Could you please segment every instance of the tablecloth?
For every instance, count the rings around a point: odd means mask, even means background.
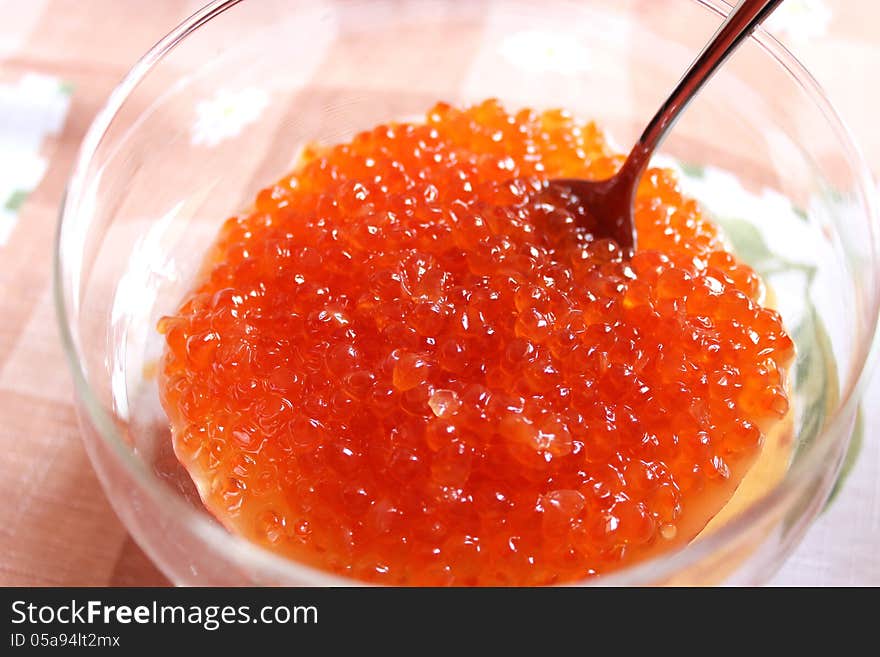
[[[151,585],[168,583],[129,536],[112,511],[91,468],[78,435],[71,383],[58,339],[51,301],[51,248],[59,202],[78,144],[97,110],[128,67],[163,34],[201,5],[200,0],[0,0],[0,477],[5,495],[0,508],[0,585]],[[880,170],[880,133],[874,126],[880,93],[873,83],[880,60],[880,4],[854,0],[787,0],[769,27],[802,58],[823,85],[853,131],[875,173]],[[880,419],[880,378],[875,378],[865,397],[866,419],[863,450],[835,502],[813,525],[805,539],[771,583],[778,585],[880,585]],[[661,4],[665,0],[629,0]]]

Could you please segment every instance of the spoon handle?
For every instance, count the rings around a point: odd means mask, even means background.
[[[686,72],[670,95],[646,127],[625,166],[638,177],[663,139],[692,99],[718,69],[750,34],[762,22],[781,4],[782,0],[741,0],[733,10]]]

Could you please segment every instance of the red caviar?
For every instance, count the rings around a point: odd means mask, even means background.
[[[495,100],[464,110],[438,103],[421,123],[385,124],[332,148],[308,148],[297,171],[259,193],[253,209],[226,221],[196,284],[175,315],[159,322],[168,343],[160,371],[161,399],[171,421],[175,451],[194,479],[206,505],[227,527],[282,554],[333,572],[375,582],[415,585],[550,584],[604,573],[692,538],[724,504],[761,448],[764,430],[788,412],[786,377],[795,349],[776,312],[762,306],[763,288],[758,276],[728,251],[718,229],[681,190],[672,171],[652,168],[643,179],[635,205],[640,249],[628,261],[612,241],[592,238],[590,215],[545,184],[554,177],[606,178],[622,163],[594,124],[579,122],[563,111],[507,113]]]

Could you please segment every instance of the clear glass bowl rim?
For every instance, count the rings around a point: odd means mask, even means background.
[[[234,562],[244,563],[279,580],[310,585],[364,585],[359,580],[338,576],[275,554],[228,531],[173,493],[132,454],[116,423],[92,391],[80,355],[76,329],[66,297],[64,226],[71,223],[88,179],[89,167],[105,134],[129,96],[150,71],[186,37],[242,0],[213,0],[178,25],[141,57],[116,87],[96,115],[81,143],[60,209],[53,256],[53,296],[62,344],[74,382],[75,391],[102,440],[141,489],[158,505],[183,518],[187,527],[198,537],[212,545],[223,545],[222,551]],[[880,298],[877,294],[868,302],[872,312],[867,334],[872,337],[859,345],[852,361],[857,364],[847,376],[838,406],[831,415],[821,435],[808,446],[805,454],[790,467],[783,480],[739,515],[711,535],[671,553],[663,554],[595,579],[587,579],[570,585],[640,585],[660,581],[719,551],[776,510],[785,507],[817,470],[827,466],[826,458],[841,439],[849,440],[850,423],[880,350],[877,327]],[[789,50],[760,26],[750,37],[797,82],[826,119],[857,179],[859,200],[869,223],[874,279],[880,278],[880,227],[869,169],[859,147],[817,80]],[[732,6],[724,0],[690,0],[720,17],[726,16]]]

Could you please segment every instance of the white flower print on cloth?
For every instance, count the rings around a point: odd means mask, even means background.
[[[48,160],[41,155],[42,144],[47,136],[60,133],[70,107],[71,86],[59,78],[41,74],[27,73],[15,84],[0,84],[0,247],[7,242],[17,221],[20,208],[29,194],[38,186],[48,168]]]
[[[767,29],[785,41],[796,43],[803,43],[826,34],[832,19],[832,12],[825,0],[788,0],[780,5],[767,21]]]
[[[191,143],[195,145],[214,146],[227,139],[238,136],[244,127],[258,120],[269,102],[269,94],[262,88],[246,88],[239,90],[219,89],[211,99],[200,101],[196,107],[197,118],[193,126]]]
[[[572,75],[584,72],[590,69],[590,52],[577,39],[570,35],[535,30],[517,32],[505,38],[499,46],[499,51],[502,56],[520,69],[536,72],[548,72]]]

